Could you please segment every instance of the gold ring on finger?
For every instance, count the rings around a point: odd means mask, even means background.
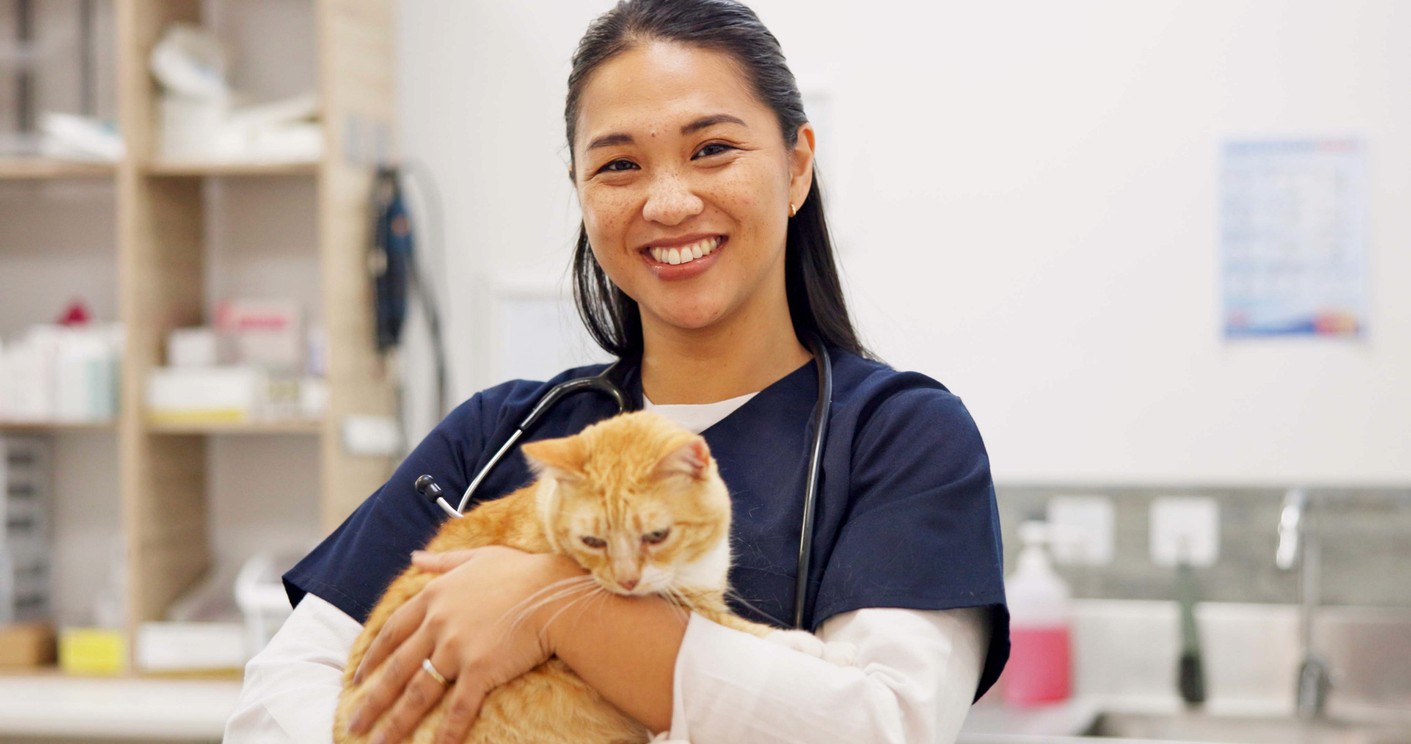
[[[436,681],[443,686],[448,685],[448,681],[434,666],[429,657],[422,661],[421,668]]]

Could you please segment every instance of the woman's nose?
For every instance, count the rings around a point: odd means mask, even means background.
[[[646,202],[643,207],[643,217],[650,221],[666,225],[676,225],[703,211],[703,201],[696,195],[689,182],[676,171],[657,174],[649,185]]]

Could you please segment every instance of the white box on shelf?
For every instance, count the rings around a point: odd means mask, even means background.
[[[235,598],[244,618],[248,654],[253,655],[265,647],[293,611],[280,577],[300,559],[305,551],[264,551],[253,556],[241,567],[234,584]]]
[[[274,299],[234,299],[222,302],[217,308],[215,323],[218,332],[231,340],[234,361],[239,364],[250,365],[283,372],[296,373],[302,371],[305,340],[302,313],[298,301]]]
[[[246,650],[245,626],[238,622],[144,622],[138,627],[135,661],[137,668],[144,671],[186,671],[236,669],[243,667],[249,656]]]
[[[119,352],[105,328],[68,328],[60,335],[54,368],[55,405],[54,418],[63,421],[110,420],[116,416]]]
[[[208,326],[173,329],[168,335],[167,344],[167,367],[211,367],[230,362],[229,354],[223,353],[216,330]]]
[[[321,417],[326,413],[329,399],[329,392],[327,381],[320,377],[307,376],[300,379],[299,403],[301,414],[306,417],[316,419]]]
[[[247,366],[232,367],[186,368],[158,368],[150,371],[147,383],[147,417],[154,421],[177,422],[195,420],[246,421],[259,409],[266,384],[266,373],[258,368]]]

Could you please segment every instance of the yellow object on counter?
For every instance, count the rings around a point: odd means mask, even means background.
[[[64,672],[75,674],[119,674],[126,670],[128,657],[126,639],[122,631],[100,628],[63,628],[60,633],[59,646],[59,663]]]

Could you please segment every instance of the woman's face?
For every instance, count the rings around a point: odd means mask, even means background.
[[[729,55],[673,42],[649,42],[607,60],[591,75],[581,96],[574,155],[576,184],[590,247],[610,279],[639,305],[646,337],[669,328],[687,330],[749,328],[751,324],[789,322],[784,277],[785,240],[790,203],[801,206],[811,183],[813,134],[810,125],[801,126],[797,146],[785,146],[774,112],[756,98]]]

